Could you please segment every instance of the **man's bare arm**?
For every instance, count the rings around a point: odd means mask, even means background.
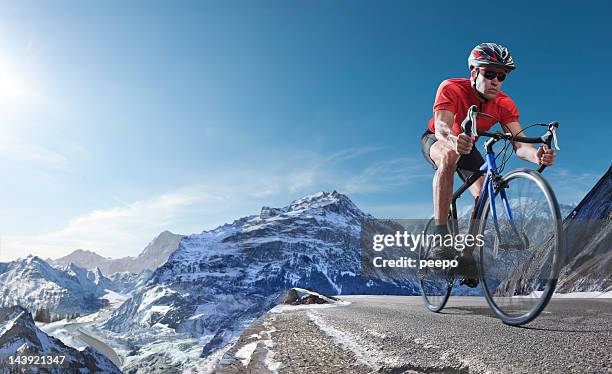
[[[514,149],[517,156],[524,160],[532,162],[539,165],[550,165],[554,164],[556,154],[555,151],[549,148],[545,145],[541,145],[539,149],[536,149],[533,144],[517,142],[513,142]],[[515,135],[528,136],[522,132],[523,129],[519,122],[511,122],[503,126],[504,130]]]
[[[470,153],[473,146],[473,139],[465,134],[456,135],[452,130],[452,126],[454,122],[454,113],[447,110],[439,110],[434,113],[435,137],[447,148],[455,151],[459,154],[466,154]]]

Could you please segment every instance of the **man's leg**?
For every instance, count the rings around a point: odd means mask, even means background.
[[[433,181],[433,194],[434,214],[436,225],[441,226],[447,224],[450,202],[451,202],[454,178],[454,174],[456,170],[456,162],[459,156],[455,151],[448,148],[440,142],[435,142],[430,149],[430,157],[436,165],[437,169]]]
[[[438,142],[436,142],[431,145],[429,153],[432,161],[436,164],[437,168],[433,183],[434,209],[434,214],[436,221],[435,233],[442,234],[448,232],[447,224],[449,208],[452,197],[454,174],[457,168],[457,160],[459,160],[459,155],[453,150],[447,148]],[[476,287],[478,284],[478,275],[476,265],[471,253],[464,253],[460,260],[460,265],[462,277],[461,283],[470,287]],[[470,154],[461,158],[459,163],[463,168],[461,174],[463,181],[470,177],[465,174],[466,169],[476,173],[484,162],[478,150],[474,149]],[[446,248],[442,246],[432,248],[431,254],[434,259],[445,259],[454,258],[456,254],[454,248]],[[479,196],[484,181],[484,177],[480,177],[475,183],[470,186],[470,192],[475,197]]]
[[[472,177],[473,173],[478,172],[481,166],[485,162],[480,153],[474,148],[471,153],[462,157],[460,161],[457,166],[460,175],[462,180],[465,181]],[[472,196],[476,198],[480,195],[484,181],[484,176],[482,176],[468,188]]]
[[[454,174],[456,170],[456,162],[459,157],[455,151],[446,147],[441,142],[437,141],[431,145],[429,152],[429,156],[436,166],[436,171],[433,181],[433,195],[435,226],[432,233],[441,236],[443,241],[449,233],[447,224],[448,218],[449,208],[452,197]],[[457,253],[453,247],[445,245],[443,245],[441,241],[438,245],[434,244],[430,253],[431,258],[436,259],[445,260],[454,259]]]
[[[484,183],[484,176],[482,176],[468,188],[473,197],[475,198],[479,196],[482,190],[482,187]]]
[[[459,285],[465,285],[471,288],[475,287],[479,284],[478,275],[478,269],[473,254],[473,247],[472,249],[463,251],[463,255],[460,259],[460,266],[462,277]],[[470,192],[475,199],[480,195],[484,181],[484,176],[482,176],[473,184],[469,188]],[[476,209],[476,203],[473,208]]]

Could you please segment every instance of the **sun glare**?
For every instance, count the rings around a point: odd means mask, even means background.
[[[4,101],[17,101],[28,96],[28,92],[24,80],[20,75],[18,71],[4,61],[0,59],[0,99]]]

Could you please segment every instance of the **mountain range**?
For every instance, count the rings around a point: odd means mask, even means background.
[[[93,251],[78,249],[63,257],[56,259],[47,259],[46,261],[53,266],[62,267],[72,263],[84,268],[92,270],[98,267],[104,274],[109,275],[118,272],[140,273],[145,270],[152,271],[164,263],[169,258],[170,254],[176,250],[183,236],[165,230],[152,240],[137,257],[128,256],[117,259],[108,258],[101,256]]]
[[[52,267],[48,263],[36,256],[29,256],[25,259],[20,259],[7,263],[0,263],[0,284],[2,291],[0,298],[0,306],[9,306],[20,305],[35,315],[36,319],[45,322],[96,312],[105,302],[99,298],[106,293],[105,289],[114,287],[112,281],[105,277],[99,270],[91,271],[79,267],[71,263],[63,268]]]
[[[565,238],[565,247],[561,255],[561,268],[558,280],[556,291],[560,293],[577,292],[607,292],[612,290],[612,223],[612,166],[603,176],[563,222],[563,234]],[[551,244],[549,240],[539,251],[534,251],[532,258],[525,263],[522,267],[505,279],[499,287],[500,291],[505,293],[520,294],[524,288],[533,288],[532,283],[537,282],[544,278],[540,264],[539,256],[550,249]]]
[[[392,221],[379,221],[362,211],[346,196],[335,192],[321,192],[298,199],[281,208],[263,207],[258,214],[245,217],[203,233],[184,236],[164,232],[152,241],[139,256],[112,260],[87,251],[75,251],[71,255],[52,261],[54,268],[36,256],[8,263],[0,263],[0,282],[6,291],[0,296],[1,305],[20,304],[42,319],[41,309],[54,313],[49,319],[93,312],[100,308],[103,290],[111,289],[131,296],[105,320],[95,326],[95,333],[116,349],[125,351],[126,363],[123,369],[130,372],[165,373],[179,372],[200,357],[206,357],[230,343],[253,321],[279,302],[282,295],[291,287],[310,288],[324,294],[388,294],[415,295],[419,293],[416,278],[402,274],[382,273],[369,269],[370,273],[364,274],[361,235],[365,229],[392,231],[400,227]],[[570,215],[574,219],[581,218],[598,222],[589,238],[581,238],[583,244],[567,254],[559,283],[560,292],[610,290],[610,210],[612,175],[610,169]],[[575,224],[569,218],[563,225],[569,234]],[[603,274],[595,278],[589,279],[588,274]],[[363,225],[373,221],[375,227]]]
[[[312,288],[325,294],[415,294],[419,288],[414,281],[400,282],[389,279],[369,279],[361,277],[360,233],[362,221],[372,217],[365,214],[347,197],[334,191],[330,193],[322,192],[299,199],[282,208],[263,207],[260,214],[244,217],[215,229],[183,238],[178,248],[163,265],[156,269],[147,283],[110,316],[97,333],[102,333],[106,330],[125,336],[145,336],[159,324],[196,338],[202,347],[201,355],[205,356],[229,343],[251,322],[279,302],[279,297],[292,287]],[[170,350],[166,347],[163,352],[156,352],[172,362]]]
[[[9,372],[11,356],[13,361],[18,357],[26,356],[51,357],[55,360],[49,365],[37,367],[30,366],[29,372],[40,372],[57,374],[70,372],[85,373],[104,373],[113,374],[122,372],[110,360],[91,347],[87,347],[81,351],[63,344],[60,340],[46,334],[37,328],[31,315],[27,310],[19,306],[0,307],[0,354],[4,368],[3,372]],[[28,366],[20,367],[16,364],[10,372],[24,372]]]

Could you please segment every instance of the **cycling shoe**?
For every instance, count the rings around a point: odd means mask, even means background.
[[[466,285],[467,287],[474,288],[478,286],[479,282],[480,281],[476,278],[462,278],[459,284],[462,285]]]
[[[430,249],[428,258],[434,260],[451,260],[455,259],[457,255],[457,251],[452,247],[441,245],[437,245]]]
[[[462,255],[458,257],[459,263],[457,269],[457,273],[461,275],[463,278],[467,279],[476,280],[476,285],[478,282],[477,280],[479,277],[478,269],[475,258],[473,257],[472,253],[464,251]]]

